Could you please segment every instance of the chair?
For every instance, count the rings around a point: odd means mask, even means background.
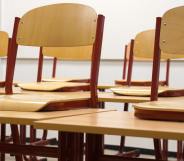
[[[21,19],[15,18],[14,28],[13,32],[12,41],[8,53],[8,57],[6,75],[5,91],[7,96],[0,98],[0,111],[25,111],[29,112],[38,111],[53,111],[77,108],[87,108],[91,107],[96,108],[98,107],[97,90],[99,64],[100,60],[103,33],[104,17],[103,15],[97,15],[95,11],[91,8],[85,5],[77,4],[63,3],[65,4],[57,4],[40,7],[32,10],[26,13]],[[86,99],[82,99],[74,100],[55,93],[49,93],[43,94],[31,92],[26,93],[24,92],[14,95],[12,87],[17,51],[19,45],[43,47],[62,47],[89,46],[93,46],[91,63],[90,80],[89,84],[87,85],[90,90],[90,97]],[[11,125],[12,135],[13,139],[16,144],[20,143],[18,129],[17,124]],[[22,156],[16,156],[16,160],[22,160]],[[59,101],[65,99],[65,102]],[[42,97],[38,97],[39,94]]]
[[[136,39],[131,41],[132,51],[130,54],[130,59],[131,65],[129,62],[129,70],[127,78],[127,86],[129,87],[122,87],[112,88],[112,91],[117,94],[123,95],[140,96],[150,96],[151,91],[151,87],[147,86],[149,87],[144,86],[140,87],[131,86],[132,68],[133,61],[134,55],[136,59],[137,58],[150,59],[153,57],[154,37],[155,30],[147,30],[137,34]],[[159,96],[175,96],[176,93],[173,93],[173,91],[177,91],[179,89],[172,88],[166,87],[168,86],[159,86]],[[162,53],[162,59],[164,60],[171,59],[182,58],[182,55],[178,54],[177,54],[174,56],[173,57],[170,53],[168,59],[168,54],[164,53]],[[168,78],[163,84],[164,85],[167,83],[168,83]],[[158,84],[162,84],[162,80],[161,82]],[[169,74],[165,74],[167,75],[167,78]]]
[[[120,80],[115,80],[115,84],[118,85],[127,85],[127,81],[126,77],[131,74],[132,76],[132,73],[126,73],[129,72],[133,72],[128,69],[127,68],[129,64],[130,48],[130,43],[127,45],[125,45],[124,60],[123,66],[122,79]],[[168,60],[170,59],[166,60],[166,77],[165,77],[166,79],[162,81],[159,81],[159,84],[162,86],[169,85],[169,76],[170,64],[170,60]],[[151,81],[147,80],[131,80],[131,85],[134,86],[151,86]],[[148,62],[152,60],[152,58],[143,58],[145,57],[140,58],[139,56],[135,57],[135,55],[133,60],[142,61],[148,61]],[[133,69],[133,63],[130,62],[131,65],[132,63],[132,67],[129,67]],[[163,61],[165,61],[164,59]]]
[[[8,33],[3,31],[0,31],[0,57],[7,57],[8,49],[8,45],[10,40],[9,39]],[[0,81],[0,87],[5,87],[5,81]]]
[[[116,94],[120,95],[139,96],[143,96],[148,97],[150,96],[151,88],[152,87],[145,87],[145,85],[150,85],[151,81],[146,81],[150,83],[145,83],[145,82],[138,84],[141,85],[141,84],[143,85],[138,87],[132,86],[131,75],[132,77],[132,69],[133,59],[135,58],[140,59],[151,60],[153,56],[154,36],[155,30],[147,30],[137,34],[135,40],[131,40],[130,48],[129,65],[128,73],[127,78],[127,83],[128,87],[125,86],[123,87],[112,88],[112,91]],[[159,88],[160,96],[164,96],[172,93],[173,90],[176,90],[165,86],[169,81],[168,80],[169,72],[167,68],[166,73],[166,81],[162,81],[158,84],[163,86],[159,86]],[[166,56],[169,54],[163,53],[162,54],[162,59],[165,60],[176,58],[181,58],[181,55],[178,54],[174,56],[170,55],[170,57]],[[123,150],[125,140],[124,136],[122,137],[121,138],[120,149],[120,153],[122,153],[122,148]],[[128,103],[125,103],[124,108],[125,111],[129,110],[128,109]],[[167,67],[169,65],[168,63]]]
[[[158,17],[156,20],[156,28],[154,46],[154,56],[152,76],[151,97],[151,99],[150,97],[151,102],[134,105],[135,111],[135,116],[136,116],[141,119],[148,119],[176,121],[183,121],[183,101],[181,97],[176,98],[169,98],[164,101],[158,101],[157,102],[159,93],[158,88],[159,75],[160,67],[160,58],[162,55],[161,51],[168,53],[170,53],[166,56],[170,57],[172,55],[173,57],[179,54],[182,56],[184,51],[183,46],[183,30],[184,22],[183,24],[184,12],[184,8],[182,5],[181,7],[177,7],[170,10],[165,13],[162,18]],[[177,160],[181,160],[183,156],[182,152],[183,146],[181,141],[178,141],[178,147]],[[183,95],[183,89],[176,91],[171,91],[174,92],[176,96],[180,96]],[[168,154],[164,154],[167,156],[164,156],[166,159]],[[161,158],[161,153],[160,156]]]
[[[56,78],[56,70],[57,62],[58,60],[65,61],[89,61],[91,60],[92,52],[92,46],[80,46],[78,47],[61,47],[57,48],[51,47],[43,47],[41,50],[39,58],[38,74],[37,77],[38,82],[42,81],[47,82],[84,82],[89,83],[89,79],[81,78]],[[53,65],[52,74],[52,78],[42,79],[42,75],[43,61],[44,56],[51,57],[53,57]]]

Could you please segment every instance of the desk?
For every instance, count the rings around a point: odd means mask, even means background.
[[[58,130],[74,132],[79,132],[99,134],[120,135],[132,136],[141,137],[156,138],[160,138],[178,140],[184,140],[184,123],[182,122],[171,122],[159,121],[143,120],[136,118],[132,112],[108,111],[110,112],[88,114],[77,116],[62,118],[51,119],[47,120],[37,121],[34,123],[34,127],[37,128],[52,130]]]
[[[88,149],[86,150],[87,156],[87,161],[98,160],[102,160],[100,161],[106,160],[110,161],[114,159],[118,161],[122,159],[117,156],[113,157],[105,156],[102,155],[102,149],[101,138],[103,134],[118,135],[135,136],[139,137],[158,138],[168,139],[183,140],[184,138],[184,123],[180,122],[171,122],[159,121],[141,120],[135,117],[133,113],[127,112],[111,111],[111,112],[91,114],[70,117],[64,118],[60,118],[47,120],[37,121],[34,124],[35,128],[38,128],[50,130],[59,130],[67,132],[87,133],[87,138],[86,142]],[[134,160],[139,160],[138,158]]]
[[[42,156],[51,157],[55,157],[55,158],[59,157],[61,158],[60,152],[59,151],[61,148],[60,149],[56,147],[49,147],[29,145],[20,144],[20,142],[17,124],[24,125],[33,125],[33,122],[37,120],[48,119],[55,118],[60,117],[58,118],[66,117],[70,117],[78,115],[89,114],[91,113],[106,112],[110,110],[98,109],[92,109],[88,109],[68,110],[68,111],[48,112],[26,112],[6,111],[1,111],[0,114],[0,121],[1,125],[10,123],[12,124],[11,128],[13,132],[12,131],[12,136],[14,140],[14,144],[5,143],[2,139],[2,136],[1,138],[0,149],[1,153],[9,153],[20,156],[20,154],[29,155]],[[71,144],[70,147],[73,148],[71,145],[83,147],[83,143],[81,141],[81,144],[76,143],[77,138],[76,137],[80,136],[80,140],[84,138],[77,134],[76,135],[70,137]],[[65,141],[65,137],[62,137],[62,145],[64,146],[63,142]],[[67,139],[66,137],[66,141],[68,141]]]

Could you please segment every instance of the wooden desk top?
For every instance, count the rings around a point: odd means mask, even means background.
[[[134,116],[134,113],[126,112],[114,111],[110,111],[112,112],[97,113],[93,114],[89,114],[77,116],[61,118],[47,120],[37,121],[34,124],[35,128],[45,129],[50,130],[58,130],[70,132],[82,132],[86,133],[105,134],[116,135],[135,136],[140,137],[157,138],[174,139],[183,140],[184,138],[184,123],[180,122],[169,122],[161,121],[141,120],[139,119]]]
[[[66,117],[78,115],[88,114],[92,113],[105,112],[115,110],[113,109],[107,109],[109,110],[103,109],[94,109],[91,108],[87,109],[81,109],[69,110],[63,111],[45,112],[25,112],[7,111],[0,111],[0,123],[13,124],[30,125],[34,124],[33,123],[33,121],[46,119]]]

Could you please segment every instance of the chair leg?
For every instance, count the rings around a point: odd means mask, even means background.
[[[161,160],[162,159],[161,150],[161,140],[159,139],[153,139],[154,143],[155,157],[156,160]]]
[[[121,136],[120,142],[120,146],[119,151],[117,155],[119,156],[126,157],[138,157],[140,154],[139,150],[135,150],[127,152],[124,151],[125,143],[125,136]],[[126,103],[124,105],[124,111],[128,111],[128,107],[129,105],[130,104]]]
[[[11,125],[11,129],[13,141],[14,144],[20,144],[21,142],[20,141],[20,137],[18,129],[18,126],[13,124]],[[16,161],[23,161],[22,155],[15,155]]]
[[[163,139],[163,144],[162,157],[163,160],[168,160],[168,140]]]
[[[183,161],[184,157],[183,154],[184,156],[183,152],[184,154],[183,142],[181,141],[177,141],[177,161]]]
[[[86,134],[86,161],[94,161],[98,160],[99,157],[103,155],[104,155],[104,137],[103,135],[95,134]]]
[[[125,136],[121,136],[120,143],[119,153],[123,153],[125,144]],[[124,111],[128,111],[128,107],[129,105],[130,104],[126,103],[124,105]]]
[[[125,136],[121,136],[120,144],[119,153],[123,153],[125,144]]]
[[[5,142],[6,136],[6,125],[5,124],[1,124],[1,142]],[[1,153],[0,156],[0,161],[5,161],[5,153]]]
[[[58,148],[59,154],[58,161],[82,161],[83,159],[84,138],[83,134],[79,133],[62,132],[58,132]]]
[[[130,104],[126,103],[124,105],[124,111],[128,111],[128,107],[129,105]]]

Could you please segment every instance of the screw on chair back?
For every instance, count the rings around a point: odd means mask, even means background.
[[[96,106],[97,98],[97,88],[99,64],[101,53],[101,49],[103,33],[104,17],[103,15],[97,15],[95,11],[90,7],[80,4],[64,3],[62,4],[57,4],[40,7],[32,10],[26,13],[21,19],[17,18],[15,20],[11,46],[11,58],[8,62],[7,70],[6,83],[6,94],[12,94],[12,84],[14,72],[16,56],[17,52],[18,45],[43,47],[66,47],[89,46],[93,46],[92,54],[91,67],[90,84],[90,88],[92,99],[92,104]]]

